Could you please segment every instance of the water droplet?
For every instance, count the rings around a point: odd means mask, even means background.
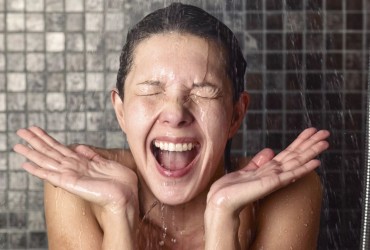
[[[160,243],[159,244],[160,246],[164,246],[164,241],[162,240],[158,242]]]

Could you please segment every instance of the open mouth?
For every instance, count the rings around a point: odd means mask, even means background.
[[[181,170],[184,170],[194,162],[198,155],[200,146],[198,142],[192,142],[176,143],[157,140],[153,140],[151,147],[152,152],[160,167],[163,168],[167,175],[172,172],[184,172]]]

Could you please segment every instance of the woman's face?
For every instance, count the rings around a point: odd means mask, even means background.
[[[239,125],[233,120],[233,108],[231,83],[226,74],[223,50],[213,42],[192,35],[173,32],[162,34],[154,35],[138,44],[134,52],[133,64],[125,82],[124,99],[122,103],[117,94],[113,94],[113,101],[119,122],[126,135],[132,153],[135,159],[140,179],[145,181],[146,185],[160,202],[172,205],[180,204],[191,200],[208,186],[217,169],[221,167],[226,141],[236,132]]]

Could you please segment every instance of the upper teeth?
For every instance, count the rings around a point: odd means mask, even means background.
[[[156,147],[161,149],[162,150],[171,151],[175,151],[179,152],[191,150],[194,148],[195,144],[193,143],[171,143],[159,141],[155,141],[154,144]]]

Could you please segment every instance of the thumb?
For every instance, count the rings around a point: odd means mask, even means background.
[[[255,155],[243,170],[247,170],[248,171],[252,170],[256,170],[269,161],[272,160],[275,154],[274,154],[273,150],[269,149],[270,148],[265,148]]]
[[[74,149],[77,154],[84,157],[89,160],[96,161],[101,161],[105,158],[102,158],[99,154],[89,147],[85,145],[79,145],[74,148]]]

